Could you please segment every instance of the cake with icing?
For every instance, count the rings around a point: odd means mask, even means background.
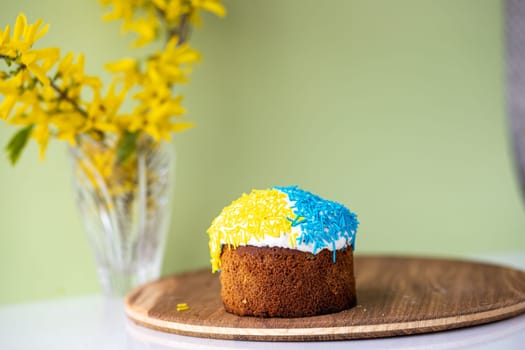
[[[212,272],[220,271],[221,297],[226,311],[243,316],[276,317],[304,317],[341,311],[355,306],[356,300],[353,254],[358,223],[357,216],[342,204],[328,200],[294,186],[284,187],[276,186],[270,189],[254,190],[248,194],[244,194],[225,208],[213,221],[208,230]]]

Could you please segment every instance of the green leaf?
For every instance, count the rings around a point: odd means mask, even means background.
[[[22,151],[26,145],[29,138],[34,125],[29,125],[16,132],[10,140],[6,147],[6,150],[8,154],[8,157],[12,165],[15,165],[18,160],[20,156]]]
[[[117,148],[117,163],[123,163],[127,161],[132,154],[136,151],[138,132],[133,133],[126,131],[119,141]]]

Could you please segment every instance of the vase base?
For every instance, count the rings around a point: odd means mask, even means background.
[[[133,288],[137,286],[156,279],[160,278],[160,268],[143,267],[139,268],[126,270],[113,270],[102,268],[98,268],[98,274],[101,287],[104,295],[110,297],[123,297]]]

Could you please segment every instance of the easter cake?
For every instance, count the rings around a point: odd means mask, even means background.
[[[242,196],[223,209],[220,215],[214,219],[208,230],[212,272],[220,271],[221,297],[226,311],[242,316],[277,317],[305,317],[341,311],[356,306],[356,298],[353,262],[353,252],[358,221],[356,215],[341,204],[321,198],[296,186],[284,187],[276,186],[270,189],[256,190]]]

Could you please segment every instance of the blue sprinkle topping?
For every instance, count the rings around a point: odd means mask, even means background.
[[[293,212],[297,215],[295,219],[287,218],[293,226],[300,226],[302,232],[297,238],[297,243],[313,244],[313,255],[325,248],[331,247],[333,251],[333,257],[334,263],[336,258],[335,242],[342,238],[346,240],[347,245],[351,245],[353,250],[355,247],[355,241],[358,224],[357,215],[343,205],[333,201],[323,199],[320,197],[311,193],[300,189],[296,186],[281,187],[276,185],[274,188],[288,195],[290,201],[295,202],[292,207]]]

